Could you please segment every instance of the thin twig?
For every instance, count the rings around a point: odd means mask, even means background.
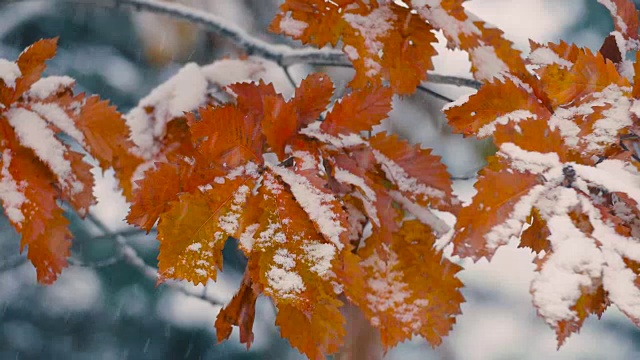
[[[158,272],[156,268],[149,265],[140,257],[135,248],[128,244],[127,240],[124,236],[112,234],[106,225],[94,215],[89,213],[85,219],[91,222],[106,235],[111,235],[113,238],[118,251],[121,255],[123,261],[137,269],[142,275],[157,284],[159,277]],[[205,292],[198,291],[198,289],[190,287],[185,283],[173,280],[168,280],[161,283],[188,296],[199,298],[215,306],[223,305],[220,300],[210,296]]]
[[[294,89],[296,89],[297,86],[295,81],[292,76],[289,70],[289,68],[290,67],[282,65],[284,66],[281,66],[288,80]]]
[[[118,252],[117,254],[108,258],[100,260],[94,261],[86,261],[73,257],[69,258],[68,261],[70,265],[75,266],[95,268],[99,268],[108,267],[114,265],[123,259],[122,253]]]
[[[453,102],[454,100],[439,93],[431,89],[430,89],[423,85],[418,85],[417,89],[426,93],[438,99],[448,102]]]
[[[272,44],[251,35],[241,28],[221,17],[214,14],[177,3],[161,2],[154,0],[57,0],[63,2],[121,8],[130,7],[138,11],[145,11],[169,16],[176,19],[185,20],[203,27],[208,31],[224,37],[243,50],[249,55],[256,55],[275,62],[282,66],[290,66],[296,64],[306,64],[320,66],[352,67],[351,63],[343,52],[337,49],[324,48],[320,49],[307,47],[303,48],[295,48],[282,44]],[[468,87],[478,89],[482,83],[472,79],[433,73],[428,73],[428,81],[434,83]],[[16,0],[20,1],[46,1],[44,0]]]
[[[147,235],[146,231],[141,229],[133,228],[135,229],[126,229],[119,231],[115,231],[111,233],[105,234],[100,235],[92,237],[92,240],[111,240],[117,236],[122,236],[126,238],[136,236]],[[152,228],[150,234],[155,234],[156,230]]]

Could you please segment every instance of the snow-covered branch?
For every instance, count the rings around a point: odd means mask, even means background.
[[[318,49],[308,47],[302,48],[295,48],[282,44],[272,44],[251,35],[241,28],[221,17],[214,14],[177,3],[161,2],[157,0],[94,0],[95,4],[103,6],[131,7],[139,11],[146,11],[165,15],[173,18],[185,20],[203,27],[209,31],[224,37],[243,50],[249,55],[256,55],[275,62],[284,67],[296,64],[305,64],[321,66],[332,66],[351,67],[352,65],[342,51],[328,48]],[[435,83],[462,86],[478,89],[481,83],[473,79],[439,74],[430,73],[427,80],[431,83]],[[90,0],[60,0],[65,2],[85,4],[89,2],[94,3]]]

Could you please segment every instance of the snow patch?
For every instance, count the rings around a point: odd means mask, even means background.
[[[24,189],[27,185],[26,181],[22,181],[19,185],[15,180],[9,170],[12,158],[11,153],[9,149],[5,149],[2,154],[2,167],[0,170],[0,200],[7,216],[13,224],[20,226],[25,219],[22,209],[23,204],[27,202],[27,200],[24,194]]]
[[[64,89],[70,88],[75,84],[75,80],[73,78],[66,76],[49,76],[40,79],[33,84],[28,91],[26,95],[29,97],[37,99],[45,99],[52,95],[54,95],[60,91]]]

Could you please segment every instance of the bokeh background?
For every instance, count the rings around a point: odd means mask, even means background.
[[[249,351],[239,342],[235,331],[229,341],[216,345],[213,323],[219,307],[162,286],[157,287],[124,261],[107,261],[115,255],[114,241],[69,212],[75,239],[73,254],[78,263],[103,263],[101,267],[75,265],[65,270],[56,284],[46,287],[36,284],[34,268],[17,255],[19,239],[4,217],[0,217],[0,359],[297,359],[303,357],[279,336],[278,328],[274,326],[274,308],[264,297],[258,301],[254,343]],[[125,112],[187,62],[208,64],[224,56],[237,57],[244,54],[226,40],[190,24],[113,5],[115,1],[91,0],[61,1],[52,0],[0,1],[0,57],[14,60],[23,48],[43,37],[60,36],[58,55],[45,72],[49,75],[69,75],[77,80],[76,90],[99,94]],[[437,350],[418,339],[403,344],[385,355],[387,359],[640,359],[640,331],[615,309],[609,309],[600,321],[588,318],[580,334],[575,335],[557,352],[554,334],[535,313],[528,291],[534,268],[530,251],[513,247],[500,249],[490,265],[485,259],[475,264],[461,261],[466,268],[460,275],[465,283],[463,313],[453,331]],[[465,5],[477,15],[501,28],[520,50],[528,52],[528,38],[540,42],[564,40],[597,49],[612,27],[609,13],[595,0],[472,0]],[[491,145],[451,134],[439,112],[445,102],[422,93],[395,101],[393,113],[385,127],[435,150],[443,159],[453,176],[463,179],[474,175],[492,149]],[[98,204],[92,210],[111,230],[123,232],[145,260],[154,266],[157,250],[155,235],[139,233],[122,221],[128,211],[111,173],[96,171]],[[256,36],[275,42],[288,42],[265,31],[280,2],[275,0],[182,0],[186,4],[218,14]],[[225,268],[218,282],[197,289],[223,302],[230,300],[241,279],[245,261],[230,241],[225,249]],[[447,50],[440,44],[435,72],[470,77],[466,53]],[[311,70],[326,71],[340,87],[349,80],[351,70],[297,66],[290,69],[297,82]],[[445,85],[427,84],[430,88],[454,99],[472,91]],[[473,194],[472,180],[457,180],[455,184],[457,193],[468,201]]]

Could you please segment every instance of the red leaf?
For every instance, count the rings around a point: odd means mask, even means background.
[[[361,131],[369,131],[374,126],[378,124],[386,118],[391,109],[392,89],[384,87],[375,87],[370,89],[356,90],[343,98],[340,102],[335,104],[333,108],[321,125],[321,129],[326,132],[333,135],[352,133],[357,133]]]
[[[252,330],[255,314],[255,306],[258,294],[253,287],[252,281],[247,271],[238,291],[227,306],[219,311],[215,324],[218,342],[228,339],[231,334],[233,325],[240,327],[240,342],[246,344],[248,350],[254,338]]]
[[[308,125],[316,120],[326,108],[329,104],[334,90],[333,84],[330,79],[326,74],[318,73],[312,73],[306,77],[296,89],[295,94],[292,100],[298,113],[298,128]]]

